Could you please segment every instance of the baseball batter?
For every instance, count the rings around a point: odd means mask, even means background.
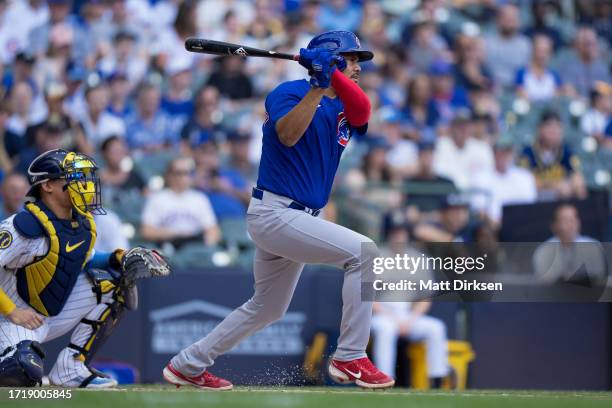
[[[226,352],[252,333],[281,318],[287,310],[304,265],[310,263],[335,265],[344,271],[342,319],[337,349],[328,367],[331,377],[341,383],[353,382],[364,388],[386,388],[394,385],[394,380],[376,368],[364,353],[369,339],[372,304],[361,300],[361,271],[371,270],[373,260],[377,255],[376,246],[367,237],[318,217],[320,210],[327,203],[341,156],[352,135],[366,133],[371,108],[368,98],[358,85],[360,70],[359,62],[373,59],[373,52],[362,50],[355,34],[344,31],[333,31],[317,35],[300,54],[300,63],[309,71],[310,81],[300,80],[282,83],[269,94],[265,103],[267,119],[263,126],[263,145],[258,179],[247,213],[248,230],[256,245],[254,268],[255,285],[253,297],[229,315],[207,336],[176,355],[163,370],[164,379],[176,385],[189,385],[203,389],[224,390],[233,388],[231,382],[212,375],[208,370],[218,356]]]
[[[42,383],[45,355],[41,343],[57,338],[74,329],[68,346],[61,351],[49,374],[49,380],[54,385],[73,387],[104,388],[115,386],[117,382],[88,366],[94,355],[116,326],[125,310],[135,308],[137,301],[134,279],[147,276],[128,276],[125,266],[132,253],[146,251],[140,248],[126,252],[120,248],[111,253],[95,253],[96,227],[92,214],[104,214],[100,199],[100,186],[95,162],[87,156],[58,149],[43,153],[30,164],[28,171],[31,188],[28,194],[32,199],[21,211],[0,223],[0,386],[29,387]]]

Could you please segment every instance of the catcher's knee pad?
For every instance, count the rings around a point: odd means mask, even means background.
[[[0,386],[21,387],[31,387],[42,384],[43,373],[43,363],[45,356],[42,346],[37,341],[24,340],[13,346],[8,347],[0,356]]]

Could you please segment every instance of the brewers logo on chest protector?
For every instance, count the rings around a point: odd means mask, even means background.
[[[54,316],[61,312],[78,278],[90,257],[96,238],[96,230],[93,218],[90,214],[84,215],[75,211],[73,220],[63,220],[58,218],[40,201],[26,204],[26,208],[14,217],[14,226],[21,235],[31,239],[47,237],[49,248],[46,254],[17,271],[17,290],[20,297],[38,312],[46,316]]]

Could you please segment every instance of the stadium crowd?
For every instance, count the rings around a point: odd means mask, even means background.
[[[343,29],[357,32],[364,48],[374,50],[375,60],[363,64],[360,83],[369,95],[374,109],[366,138],[352,140],[344,155],[332,202],[325,208],[323,216],[354,227],[380,241],[397,226],[405,227],[413,239],[432,241],[496,239],[506,204],[586,198],[595,190],[609,191],[612,166],[612,1],[577,0],[453,0],[393,1],[349,0],[313,1],[287,0],[0,0],[0,157],[2,216],[16,212],[27,190],[27,165],[39,153],[62,146],[96,156],[102,168],[104,203],[112,214],[99,219],[118,241],[153,242],[174,253],[181,262],[201,265],[205,258],[218,265],[236,261],[250,249],[243,218],[257,174],[266,93],[284,81],[303,78],[308,74],[296,63],[272,59],[217,57],[185,52],[184,39],[194,36],[295,53],[320,31]],[[226,249],[225,256],[213,256],[218,247]]]

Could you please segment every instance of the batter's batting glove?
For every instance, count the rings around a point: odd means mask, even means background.
[[[313,70],[312,64],[314,60],[318,57],[322,49],[309,49],[301,48],[300,51],[299,64],[306,68],[309,72]]]
[[[320,88],[327,88],[330,86],[332,73],[336,70],[335,61],[337,56],[331,52],[327,51],[321,51],[317,57],[312,62],[312,67],[310,83],[313,87]]]
[[[340,55],[336,55],[334,58],[334,61],[336,66],[338,70],[343,71],[346,69],[347,65],[346,61],[344,57]]]

